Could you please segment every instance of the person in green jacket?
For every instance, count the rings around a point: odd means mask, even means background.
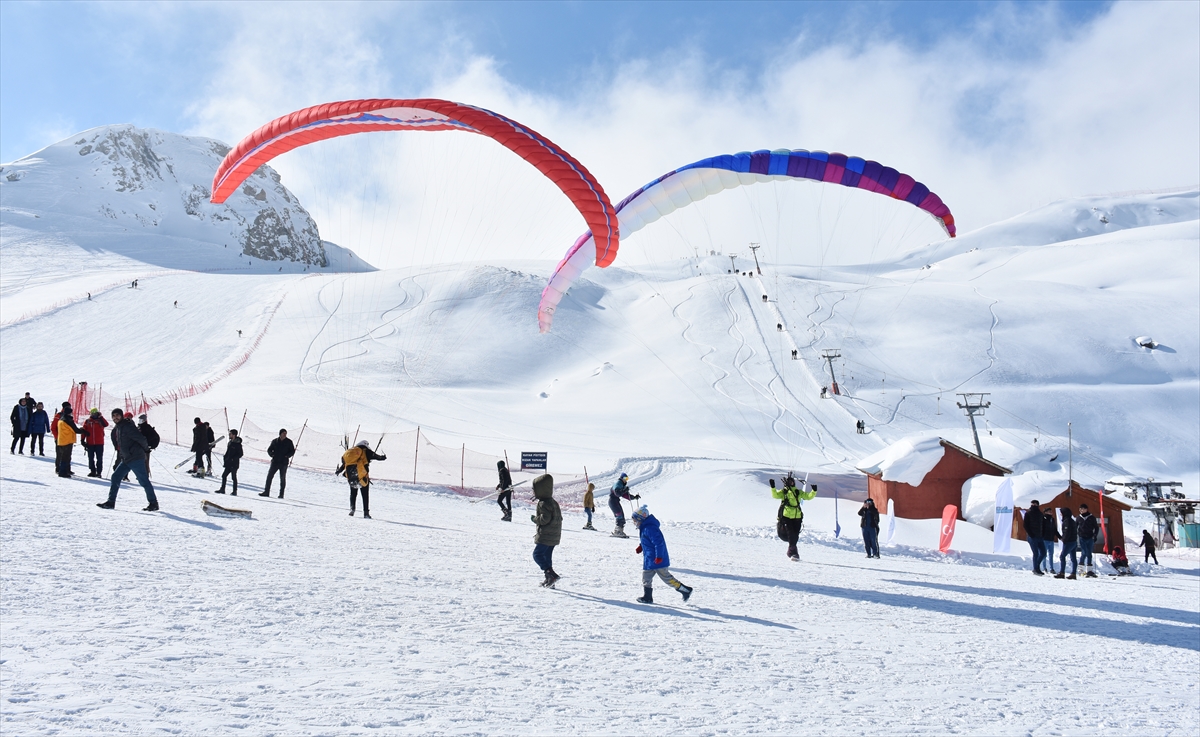
[[[782,500],[780,521],[784,528],[788,544],[787,555],[793,561],[799,561],[797,546],[798,537],[802,527],[803,513],[801,502],[813,499],[818,494],[815,483],[806,491],[802,491],[797,488],[794,476],[790,474],[783,481],[783,489],[777,489],[773,478],[769,480],[773,499]]]

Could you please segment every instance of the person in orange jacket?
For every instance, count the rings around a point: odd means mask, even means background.
[[[81,429],[75,423],[72,416],[72,409],[69,402],[63,402],[61,411],[55,415],[51,429],[56,441],[56,475],[65,478],[70,478],[73,474],[71,470],[71,458],[74,444]]]

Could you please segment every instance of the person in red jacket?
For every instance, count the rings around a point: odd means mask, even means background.
[[[81,442],[87,453],[89,469],[89,477],[100,478],[103,466],[105,431],[109,424],[97,408],[92,408],[88,418],[83,424],[81,436]]]

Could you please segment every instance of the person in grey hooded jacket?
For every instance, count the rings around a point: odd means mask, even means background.
[[[544,473],[533,480],[533,494],[538,501],[535,514],[531,516],[531,521],[538,527],[534,537],[535,547],[533,553],[534,560],[544,572],[545,576],[542,586],[551,587],[561,577],[553,570],[552,561],[554,547],[561,543],[562,517],[559,505],[553,498],[553,476]]]

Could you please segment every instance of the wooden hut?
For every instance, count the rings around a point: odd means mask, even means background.
[[[1054,510],[1057,528],[1061,531],[1061,516],[1058,511],[1061,507],[1070,509],[1073,515],[1079,516],[1079,504],[1087,504],[1090,512],[1100,520],[1100,491],[1085,488],[1072,480],[1068,488],[1047,501],[1038,500],[1041,510]],[[1126,546],[1123,525],[1123,513],[1132,509],[1132,506],[1107,494],[1103,500],[1103,530],[1107,532],[1107,538],[1112,541],[1111,545]],[[1012,537],[1023,541],[1027,540],[1022,523],[1024,509],[1014,507],[1014,516],[1012,528]],[[1097,539],[1093,552],[1098,553],[1108,552],[1103,531]]]
[[[897,518],[916,519],[941,518],[945,505],[954,505],[958,510],[958,518],[962,520],[962,487],[967,480],[981,474],[1000,476],[1011,474],[1010,470],[941,438],[940,443],[944,450],[943,457],[917,486],[895,481],[884,480],[881,473],[868,474],[868,494],[882,514],[887,512],[889,498],[895,502],[895,514]]]

